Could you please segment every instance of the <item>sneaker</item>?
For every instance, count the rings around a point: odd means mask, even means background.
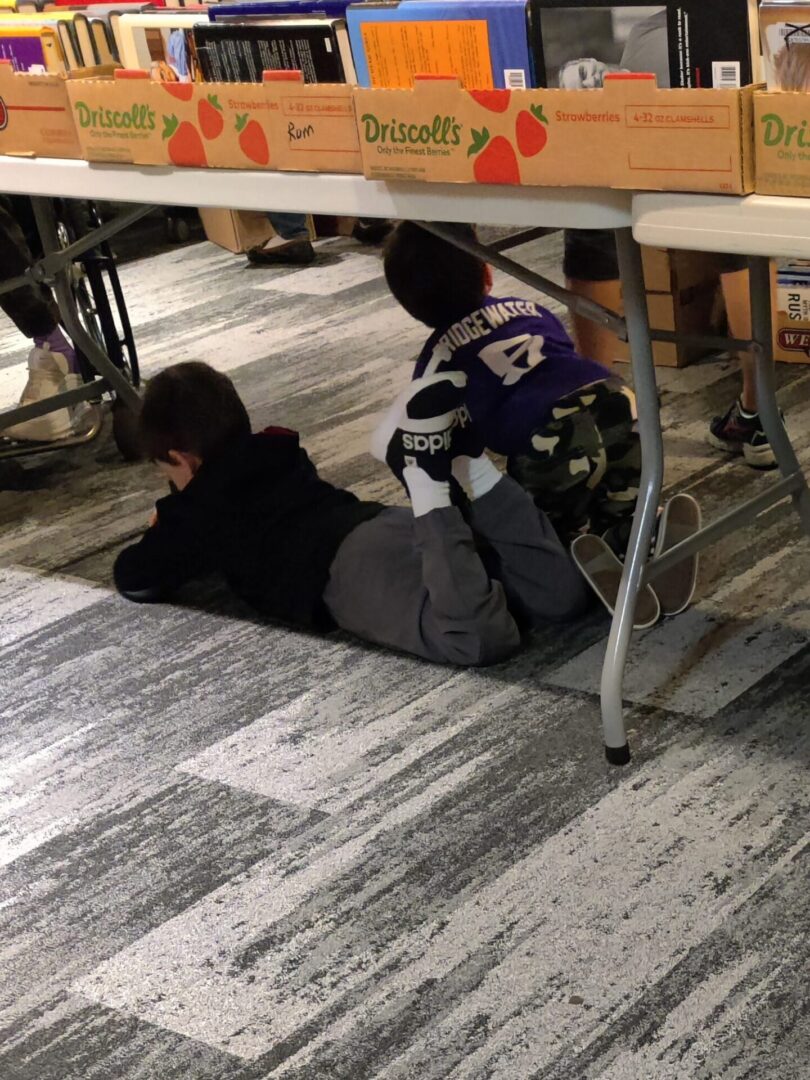
[[[62,353],[53,352],[48,348],[35,347],[30,354],[28,360],[29,375],[19,403],[22,406],[42,401],[64,391],[68,370],[68,361]],[[52,412],[0,430],[0,435],[6,438],[21,441],[50,442],[63,440],[75,434],[70,411],[66,408],[61,408]]]
[[[759,469],[773,469],[776,465],[776,459],[763,428],[758,414],[749,415],[743,412],[740,402],[736,400],[724,415],[713,419],[707,436],[709,444],[716,448],[732,454],[742,455],[749,466]]]
[[[453,444],[454,430],[458,423],[457,411],[462,402],[466,376],[459,372],[449,372],[415,380],[397,398],[372,436],[371,453],[377,460],[384,461],[403,484],[403,471],[407,467],[419,468],[431,480],[449,482],[452,474]]]
[[[457,410],[457,420],[453,435],[453,457],[466,456],[474,459],[480,457],[486,449],[485,442],[477,426],[473,424],[466,404],[461,404]]]
[[[612,616],[617,602],[624,566],[604,539],[594,534],[584,534],[577,537],[571,545],[571,554],[583,576]],[[661,615],[661,608],[658,598],[652,588],[648,584],[640,590],[636,604],[633,627],[638,630],[650,628],[657,623]]]
[[[357,219],[352,230],[352,237],[362,244],[373,245],[381,244],[393,230],[393,225],[391,221],[384,219]]]
[[[290,240],[284,240],[276,235],[264,244],[249,250],[247,256],[249,262],[256,265],[309,265],[314,261],[316,256],[314,247],[307,237],[294,238]]]

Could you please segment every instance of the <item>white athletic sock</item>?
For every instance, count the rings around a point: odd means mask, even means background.
[[[464,455],[454,458],[452,465],[453,475],[471,501],[481,497],[493,489],[502,478],[501,472],[486,453],[474,458]]]
[[[423,516],[435,509],[451,506],[450,487],[449,482],[433,480],[426,472],[415,466],[406,466],[403,471],[403,478],[407,487],[415,517]]]

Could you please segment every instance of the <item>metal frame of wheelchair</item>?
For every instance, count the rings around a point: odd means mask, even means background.
[[[23,456],[86,443],[98,436],[103,424],[101,404],[104,394],[113,397],[113,435],[124,457],[136,457],[131,420],[141,403],[137,389],[140,379],[137,353],[115,260],[109,245],[110,238],[153,211],[151,206],[138,206],[103,224],[94,203],[33,197],[31,201],[43,253],[22,276],[0,282],[0,293],[7,293],[26,284],[45,284],[53,289],[62,323],[73,342],[80,360],[83,385],[39,402],[0,412],[0,458]],[[3,429],[83,401],[93,404],[87,426],[75,436],[63,440],[43,443],[3,440]]]

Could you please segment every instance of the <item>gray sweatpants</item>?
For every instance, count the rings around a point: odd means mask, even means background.
[[[490,578],[475,547],[473,532],[456,507],[438,509],[416,519],[407,508],[388,508],[356,529],[344,540],[331,566],[324,601],[338,626],[368,641],[402,650],[433,661],[480,666],[505,659],[519,647],[521,634],[511,612],[518,610],[532,624],[570,619],[585,609],[588,599],[585,584],[545,516],[515,481],[506,476],[488,493],[471,504],[472,530],[493,548],[498,562],[498,581]]]

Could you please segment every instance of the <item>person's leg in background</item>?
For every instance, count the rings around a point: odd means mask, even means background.
[[[276,234],[262,245],[248,251],[247,256],[250,262],[259,265],[308,265],[315,260],[315,251],[310,239],[307,215],[303,214],[270,212],[267,216]]]
[[[28,360],[29,376],[20,401],[21,405],[34,403],[79,385],[81,381],[76,353],[59,325],[59,311],[52,294],[47,287],[33,283],[0,295],[0,307],[15,324],[22,334],[35,343]],[[22,231],[7,200],[0,197],[0,263],[3,281],[20,276],[32,265],[33,259]],[[75,417],[65,408],[43,416],[1,430],[2,436],[19,440],[38,441],[54,441],[74,435],[78,411]]]
[[[604,230],[566,230],[564,234],[564,272],[568,289],[578,295],[594,301],[619,314],[623,314],[623,306],[614,233]],[[617,338],[612,332],[581,316],[573,314],[572,318],[574,342],[580,355],[598,361],[610,369],[617,357]]]
[[[759,418],[753,360],[749,353],[741,352],[739,356],[742,379],[742,390],[739,399],[735,400],[724,415],[714,418],[710,426],[708,439],[712,446],[734,454],[742,454],[750,467],[767,469],[775,467],[775,458]],[[721,266],[721,285],[727,315],[729,336],[742,340],[750,340],[752,335],[748,270],[744,269],[745,259],[737,256],[724,256]]]

